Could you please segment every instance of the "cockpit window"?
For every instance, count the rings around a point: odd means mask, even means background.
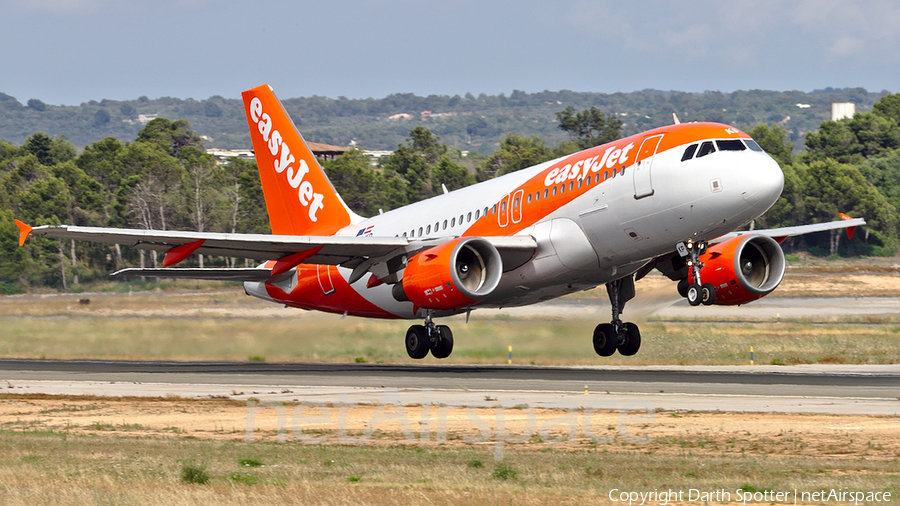
[[[681,161],[685,161],[691,159],[696,151],[698,144],[693,144],[689,146],[688,146],[685,151],[682,157]]]
[[[721,151],[742,151],[746,149],[742,141],[738,139],[730,139],[728,140],[717,140],[716,144],[720,152]]]
[[[715,148],[713,145],[712,141],[704,141],[700,146],[699,153],[698,151],[697,158],[699,158],[715,152]]]
[[[744,141],[749,148],[749,149],[753,151],[762,152],[763,150],[758,144],[757,142],[751,139],[744,139]]]

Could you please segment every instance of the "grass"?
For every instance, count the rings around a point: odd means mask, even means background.
[[[191,463],[183,463],[181,471],[181,482],[188,484],[199,484],[204,485],[210,482],[210,478],[204,466]]]
[[[419,362],[408,358],[402,341],[410,321],[372,320],[288,309],[249,297],[234,289],[202,292],[143,292],[130,295],[92,294],[90,306],[78,305],[78,296],[62,295],[0,297],[0,356],[14,358],[144,359],[149,360],[311,361],[373,363]],[[487,310],[475,312],[467,325],[464,316],[441,319],[455,330],[455,350],[446,363],[506,364],[509,346],[513,347],[513,364],[555,365],[600,363],[614,365],[693,364],[728,365],[749,364],[749,348],[754,347],[756,364],[843,363],[900,363],[900,316],[808,320],[756,321],[705,321],[702,316],[691,320],[640,321],[640,304],[637,298],[626,315],[640,323],[643,341],[640,353],[633,357],[615,356],[600,360],[592,351],[591,336],[598,319],[608,316],[600,311],[572,317],[510,317]],[[665,284],[651,290],[651,295],[670,292],[670,283],[664,279]],[[595,290],[577,295],[587,299],[601,292]],[[424,363],[439,363],[429,356]]]
[[[0,488],[5,504],[234,504],[246,504],[250,492],[255,503],[336,504],[521,504],[590,503],[604,500],[610,490],[651,490],[663,486],[674,489],[812,490],[826,489],[900,491],[896,477],[900,471],[900,459],[885,457],[764,455],[761,447],[756,455],[722,452],[633,448],[609,451],[608,447],[554,448],[537,450],[515,446],[507,447],[504,461],[495,463],[490,449],[465,446],[408,447],[387,445],[365,446],[319,446],[176,438],[138,438],[116,435],[102,438],[42,432],[19,432],[0,430]],[[268,465],[248,471],[238,463],[248,455]],[[475,460],[492,464],[476,466],[468,465]],[[777,450],[782,443],[765,443]]]
[[[410,362],[402,342],[407,322],[354,319],[340,320],[326,316],[311,318],[217,318],[180,319],[151,317],[135,319],[69,316],[50,318],[0,317],[0,356],[23,358],[67,358],[193,360],[318,361],[335,362]],[[618,355],[602,360],[603,364],[645,365],[650,364],[749,364],[749,349],[753,346],[756,364],[841,363],[900,363],[900,323],[859,323],[845,319],[822,324],[800,320],[784,320],[780,322],[652,321],[641,324],[643,343],[640,353],[632,358]],[[550,319],[473,320],[468,324],[452,321],[456,344],[450,363],[507,363],[507,346],[513,346],[513,363],[542,365],[565,364],[598,364],[589,340],[595,321]],[[424,362],[438,362],[429,356]]]

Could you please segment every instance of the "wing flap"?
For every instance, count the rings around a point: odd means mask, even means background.
[[[229,281],[266,281],[272,277],[270,269],[260,268],[143,268],[128,268],[117,271],[111,275],[115,277],[132,277],[136,276],[210,280]]]

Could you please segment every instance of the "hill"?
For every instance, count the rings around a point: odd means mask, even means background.
[[[412,94],[395,94],[379,99],[330,98],[317,96],[285,99],[283,103],[308,140],[346,146],[352,141],[365,149],[392,150],[405,139],[415,125],[422,124],[441,137],[442,142],[460,149],[489,154],[498,147],[500,138],[506,133],[517,132],[524,136],[539,135],[552,145],[564,139],[566,134],[558,129],[555,114],[570,105],[580,110],[595,106],[608,113],[615,113],[623,120],[622,135],[628,135],[672,122],[672,113],[676,113],[681,121],[719,121],[747,130],[760,123],[781,123],[796,146],[803,147],[806,132],[816,131],[822,121],[830,119],[830,103],[835,102],[853,102],[860,113],[871,110],[873,103],[888,92],[869,92],[863,88],[827,89],[812,92],[751,90],[726,93],[711,91],[700,93],[649,90],[611,94],[564,91],[528,93],[516,90],[509,95],[419,96]],[[42,131],[53,137],[63,136],[80,149],[109,135],[128,142],[133,141],[146,122],[155,117],[187,120],[202,137],[206,147],[235,149],[250,147],[241,99],[216,96],[201,100],[166,97],[154,99],[143,97],[129,101],[93,101],[74,106],[55,106],[33,98],[24,103],[0,92],[0,138],[20,145],[34,132]]]

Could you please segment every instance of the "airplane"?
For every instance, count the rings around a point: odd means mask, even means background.
[[[635,283],[655,269],[677,283],[677,291],[692,305],[743,305],[771,293],[783,279],[786,258],[779,244],[789,236],[846,228],[849,235],[866,220],[841,215],[841,221],[768,230],[735,231],[764,214],[780,197],[784,180],[782,169],[749,135],[733,127],[716,123],[679,123],[654,129],[453,191],[368,218],[359,217],[345,204],[268,84],[244,91],[242,96],[273,235],[125,229],[71,226],[30,226],[18,221],[21,246],[29,235],[127,245],[166,253],[161,268],[126,268],[112,275],[243,281],[245,294],[292,307],[368,318],[417,319],[424,323],[410,326],[405,337],[406,352],[413,359],[450,357],[454,342],[451,329],[433,319],[482,309],[522,306],[605,285],[611,303],[612,321],[595,326],[591,340],[598,356],[635,355],[641,346],[639,326],[621,319],[626,303],[635,296]],[[256,268],[173,268],[192,254],[250,258],[263,262]]]

